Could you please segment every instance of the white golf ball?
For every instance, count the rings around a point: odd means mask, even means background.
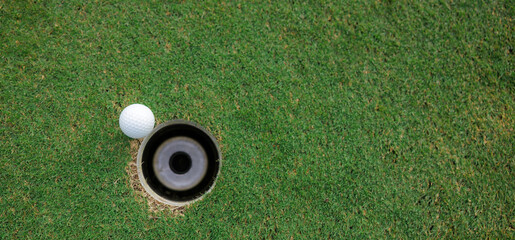
[[[129,137],[134,138],[142,138],[148,135],[153,130],[155,122],[154,116],[151,110],[147,107],[141,104],[132,104],[124,109],[120,115],[119,120],[119,124],[121,129],[123,133]]]

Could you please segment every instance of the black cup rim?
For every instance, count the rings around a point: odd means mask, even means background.
[[[198,124],[190,121],[180,119],[176,119],[158,125],[142,142],[138,151],[137,162],[138,175],[140,182],[147,193],[160,202],[170,205],[181,206],[189,204],[199,200],[213,189],[219,176],[222,163],[222,156],[218,142],[212,134],[204,128]],[[209,155],[208,159],[209,165],[208,169],[209,173],[201,183],[197,187],[186,192],[176,191],[165,188],[167,187],[160,186],[152,176],[152,168],[148,163],[152,161],[148,156],[153,156],[152,151],[163,141],[170,138],[183,135],[172,135],[175,134],[185,134],[201,142],[203,146]]]

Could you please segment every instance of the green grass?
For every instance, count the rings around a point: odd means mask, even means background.
[[[1,1],[0,6],[0,238],[255,238],[259,239],[420,238],[515,238],[515,154],[514,5],[512,1],[317,1],[290,3],[284,1],[198,2],[162,1]],[[129,139],[118,129],[118,116],[124,106],[139,102],[151,107],[159,123],[178,118],[192,120],[206,127],[219,139],[224,158],[220,177],[212,193],[185,210],[184,216],[171,217],[165,212],[154,215],[133,195],[125,168],[130,160]]]

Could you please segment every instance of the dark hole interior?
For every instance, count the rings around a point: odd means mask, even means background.
[[[187,153],[181,151],[173,154],[170,158],[169,165],[172,171],[177,174],[183,174],[187,173],[190,169],[192,164],[192,161],[190,157]]]
[[[205,131],[195,126],[187,124],[173,124],[164,127],[152,135],[149,139],[144,149],[142,159],[142,171],[147,184],[160,196],[173,201],[187,201],[195,199],[201,196],[208,191],[215,181],[220,167],[220,155],[215,140],[210,137]],[[176,136],[184,136],[189,137],[197,141],[203,147],[206,152],[208,160],[208,167],[205,178],[195,187],[189,190],[183,191],[175,191],[167,188],[159,182],[153,170],[152,163],[153,156],[160,144],[170,138]],[[174,160],[169,162],[171,169],[180,170],[190,170],[191,166],[188,167],[188,161],[179,155],[176,164]]]

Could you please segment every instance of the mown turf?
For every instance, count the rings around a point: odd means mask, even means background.
[[[312,1],[288,3],[284,1],[199,2],[175,1],[97,1],[0,1],[0,238],[267,238],[281,239],[396,238],[514,238],[515,215],[514,106],[514,5],[512,1]],[[125,168],[130,160],[129,139],[119,130],[117,117],[123,108],[133,102],[150,106],[159,122],[177,118],[193,120],[206,127],[219,139],[224,157],[221,175],[213,192],[187,209],[184,216],[170,217],[166,212],[154,215],[134,197]]]

